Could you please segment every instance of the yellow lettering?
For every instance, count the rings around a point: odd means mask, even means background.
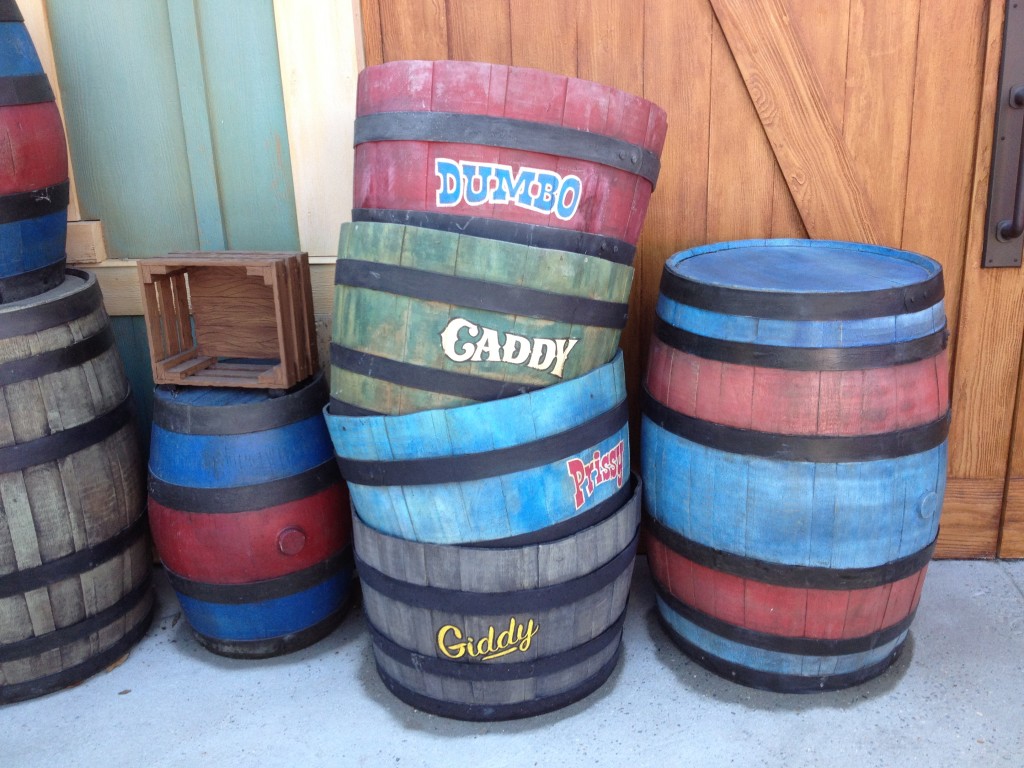
[[[439,630],[437,638],[438,646],[442,653],[450,658],[455,659],[461,658],[466,652],[466,643],[456,642],[449,645],[445,639],[448,634],[452,634],[457,641],[462,639],[462,633],[458,628],[452,625],[446,625]]]

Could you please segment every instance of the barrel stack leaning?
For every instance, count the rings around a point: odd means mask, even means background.
[[[717,244],[676,254],[665,264],[646,379],[642,442],[646,542],[662,623],[675,642],[696,661],[727,678],[768,690],[802,692],[842,688],[869,680],[889,667],[905,645],[935,542],[945,486],[949,401],[942,272],[939,263],[918,254],[878,247],[830,241],[768,240]]]
[[[354,580],[348,495],[338,471],[322,411],[328,400],[327,381],[317,362],[307,258],[305,253],[207,253],[155,257],[139,264],[155,380],[171,380],[155,388],[149,472],[149,508],[154,541],[189,626],[200,644],[218,655],[250,659],[277,656],[310,646],[338,627],[353,600]]]
[[[416,708],[459,719],[496,720],[528,716],[566,706],[602,686],[616,666],[639,528],[640,482],[632,476],[620,335],[626,321],[634,248],[657,175],[666,114],[652,103],[601,85],[527,69],[477,63],[410,61],[371,67],[361,73],[358,87],[354,221],[341,227],[331,351],[331,400],[325,412],[338,463],[352,498],[356,562],[379,675],[391,692]]]
[[[53,92],[17,6],[14,0],[0,0],[0,145],[5,149],[0,155],[0,304],[37,295],[59,285],[64,278],[69,180],[67,148],[63,126]]]

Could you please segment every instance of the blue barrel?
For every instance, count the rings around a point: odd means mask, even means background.
[[[642,446],[648,556],[657,589],[659,615],[674,640],[694,659],[719,674],[748,685],[779,691],[814,691],[855,685],[883,672],[898,655],[906,639],[936,540],[946,475],[949,398],[941,265],[924,256],[894,249],[831,241],[769,240],[718,244],[676,254],[665,264],[644,394]]]
[[[332,631],[345,615],[353,593],[354,562],[352,558],[350,513],[321,411],[329,398],[322,373],[282,394],[270,390],[156,387],[149,472],[154,537],[184,614],[200,643],[217,654],[239,658],[259,658],[283,654],[312,644]]]
[[[353,503],[364,522],[379,532],[416,541],[445,544],[507,540],[562,524],[579,526],[581,514],[599,518],[608,511],[620,508],[630,499],[628,417],[621,351],[611,362],[578,378],[518,396],[466,406],[394,416],[337,416],[325,413],[342,475],[348,482]]]
[[[0,148],[0,264],[0,303],[17,301],[49,290],[63,282],[69,193],[68,157],[62,121],[51,89],[21,15],[13,0],[0,0]]]

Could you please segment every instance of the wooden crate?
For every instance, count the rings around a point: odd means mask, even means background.
[[[319,368],[307,253],[288,252],[189,252],[142,260],[137,264],[155,384],[285,389],[310,376]]]

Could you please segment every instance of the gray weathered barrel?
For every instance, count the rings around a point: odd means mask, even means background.
[[[585,697],[605,683],[618,661],[622,628],[638,537],[640,485],[636,480],[631,500],[595,524],[544,540],[543,531],[486,546],[427,544],[378,533],[353,514],[357,563],[378,672],[386,686],[405,703],[435,714],[465,720],[501,720],[529,716],[564,707]]]
[[[78,682],[118,660],[145,632],[152,612],[151,557],[143,514],[145,502],[144,471],[133,418],[129,387],[94,276],[70,269],[61,285],[45,293],[0,307],[0,703],[32,698]]]

